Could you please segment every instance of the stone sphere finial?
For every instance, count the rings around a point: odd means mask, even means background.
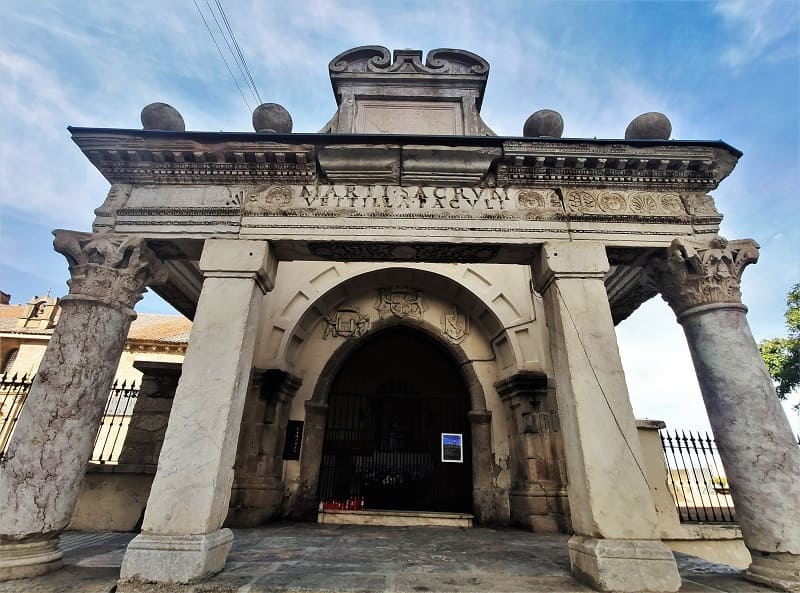
[[[148,105],[141,111],[141,121],[144,130],[157,130],[185,132],[185,123],[180,113],[173,107],[165,103],[157,102]]]
[[[265,103],[258,106],[253,112],[252,121],[255,131],[262,133],[291,133],[293,124],[292,118],[287,110],[281,105],[274,103]]]
[[[668,140],[672,131],[671,121],[663,114],[658,112],[648,112],[638,116],[630,122],[625,132],[625,140]]]
[[[542,109],[532,114],[525,122],[523,128],[523,137],[549,137],[560,138],[563,132],[564,123],[561,114],[556,111],[548,109]]]

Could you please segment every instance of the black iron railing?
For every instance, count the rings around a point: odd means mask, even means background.
[[[94,448],[90,461],[104,464],[117,462],[124,442],[139,390],[135,383],[131,383],[115,381],[110,391],[99,429],[95,437]],[[22,409],[25,404],[33,380],[32,376],[24,375],[20,376],[14,375],[10,377],[4,374],[0,378],[0,459],[4,455]]]
[[[696,522],[727,523],[736,522],[736,514],[725,474],[719,456],[715,441],[706,433],[672,430],[661,430],[660,435],[668,473],[668,484],[673,495],[681,522],[687,523]]]
[[[10,377],[5,373],[0,378],[0,459],[4,454],[8,443],[15,428],[18,417],[29,392],[32,380],[27,374],[19,376],[15,374]]]
[[[110,392],[95,440],[92,457],[90,461],[103,464],[110,463],[117,463],[123,446],[139,391],[134,381],[129,386],[125,380],[121,384],[115,381]]]

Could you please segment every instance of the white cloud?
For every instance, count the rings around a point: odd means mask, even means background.
[[[748,62],[763,58],[774,59],[798,55],[800,51],[800,4],[792,0],[722,0],[716,4],[715,10],[736,33],[735,38],[727,45],[722,55],[723,61],[733,67],[739,67]]]

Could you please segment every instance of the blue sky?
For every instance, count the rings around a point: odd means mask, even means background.
[[[224,0],[223,4],[264,101],[279,102],[291,112],[297,132],[317,132],[335,111],[326,63],[345,48],[368,44],[428,50],[440,47],[464,48],[489,60],[491,71],[481,116],[497,134],[519,136],[526,117],[540,108],[557,109],[565,119],[564,137],[621,138],[629,121],[645,111],[662,111],[671,118],[674,139],[722,139],[745,152],[736,170],[713,195],[725,218],[721,232],[730,239],[752,237],[762,245],[761,261],[744,272],[743,294],[756,340],[784,334],[784,298],[791,284],[800,281],[800,240],[798,208],[800,180],[800,1],[737,0],[726,2],[498,2],[472,1],[334,2],[326,0],[295,2]],[[160,100],[179,108],[190,130],[251,131],[251,111],[233,84],[191,0],[129,2],[8,1],[0,9],[0,201],[2,205],[0,288],[19,302],[50,290],[55,297],[65,294],[66,264],[51,248],[52,228],[90,229],[93,211],[103,200],[109,185],[70,141],[66,125],[138,128],[141,107]],[[664,303],[654,298],[617,329],[636,416],[665,419],[672,427],[705,428],[707,422],[682,332]],[[165,305],[149,295],[137,309],[161,313]]]

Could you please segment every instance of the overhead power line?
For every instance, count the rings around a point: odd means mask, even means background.
[[[217,13],[208,0],[204,1],[211,15],[242,79],[242,81],[257,104],[261,105],[262,101],[254,80],[234,33],[225,13],[220,0],[215,0]],[[224,54],[218,41],[197,1],[193,0],[196,8],[217,50],[248,109],[251,110],[249,102],[234,72]],[[221,19],[224,24],[225,30],[219,20]],[[220,14],[218,19],[217,12]]]
[[[238,54],[240,61],[246,72],[253,90],[260,104],[263,103],[251,73],[248,67],[242,51],[234,34],[223,8],[220,0],[215,0],[221,15]]]
[[[245,103],[249,111],[252,110],[243,92],[226,59],[212,31],[196,0],[193,0],[196,8],[211,37],[213,42],[217,49],[230,75]]]

